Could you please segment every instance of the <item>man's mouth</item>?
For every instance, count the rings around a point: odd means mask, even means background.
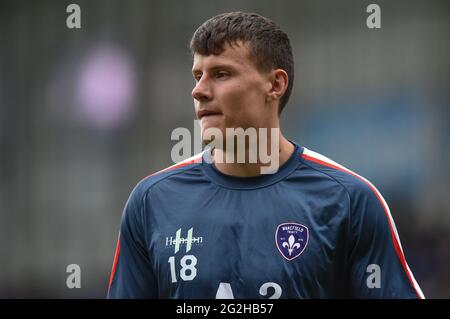
[[[198,117],[200,120],[204,117],[206,117],[216,115],[222,115],[222,113],[218,111],[208,110],[200,110],[198,113]]]

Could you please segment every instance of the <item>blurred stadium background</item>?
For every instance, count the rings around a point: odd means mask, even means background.
[[[172,164],[170,154],[173,144],[169,136],[174,128],[183,127],[193,130],[191,59],[187,46],[189,38],[198,25],[215,14],[239,10],[256,12],[274,19],[289,35],[294,49],[296,78],[292,97],[282,116],[282,125],[287,136],[312,149],[330,157],[371,180],[384,195],[391,208],[408,262],[426,297],[450,299],[450,2],[443,1],[322,1],[260,1],[146,1],[140,0],[40,1],[2,1],[0,5],[0,298],[105,298],[122,209],[132,188],[142,177]],[[372,31],[366,27],[366,6],[374,2],[381,6],[382,29]],[[66,284],[66,266],[73,263],[81,265],[81,289],[67,289]],[[68,29],[66,8],[71,2],[81,6],[81,29]]]

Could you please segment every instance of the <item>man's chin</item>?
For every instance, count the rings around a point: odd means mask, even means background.
[[[205,146],[210,144],[216,148],[222,148],[223,144],[223,139],[218,137],[214,137],[210,138],[202,138],[202,144]]]
[[[206,145],[212,142],[218,143],[223,142],[224,133],[221,129],[217,127],[207,126],[202,126],[201,129],[202,141],[204,145]]]

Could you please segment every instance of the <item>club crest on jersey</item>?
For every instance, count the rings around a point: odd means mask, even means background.
[[[275,235],[275,239],[277,247],[282,256],[289,261],[294,259],[304,252],[308,242],[309,232],[307,227],[301,224],[295,223],[284,223],[279,225],[278,226]]]

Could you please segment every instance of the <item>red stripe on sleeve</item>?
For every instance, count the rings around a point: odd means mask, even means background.
[[[115,255],[112,268],[110,279],[109,283],[108,290],[110,289],[114,278],[117,264],[120,253],[120,233],[119,236],[115,252]]]
[[[383,201],[380,196],[379,192],[375,188],[375,187],[362,178],[357,174],[351,171],[332,164],[321,160],[314,157],[309,156],[305,154],[302,154],[302,158],[313,162],[345,172],[350,174],[360,179],[371,188],[372,191],[374,192],[382,206],[386,216],[389,223],[390,230],[394,248],[404,270],[407,276],[419,299],[423,299],[423,298],[417,289],[411,274],[408,268],[407,263],[399,243],[395,234],[389,212]]]

